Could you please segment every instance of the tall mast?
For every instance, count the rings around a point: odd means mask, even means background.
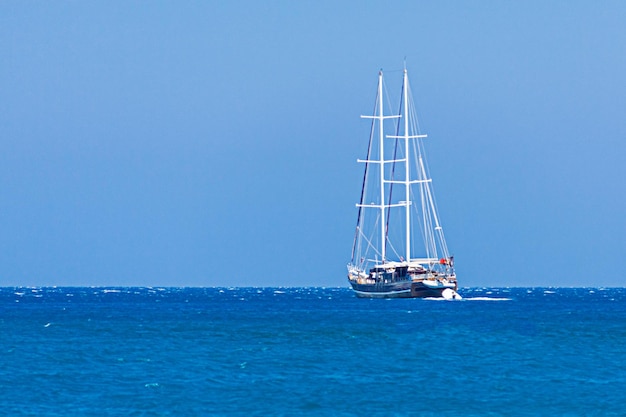
[[[408,73],[405,67],[404,71],[403,88],[403,100],[404,134],[401,136],[386,136],[389,138],[403,139],[405,143],[405,153],[404,157],[405,169],[405,180],[396,182],[405,186],[405,201],[398,204],[405,207],[405,232],[406,260],[408,263],[411,259],[411,223],[410,212],[412,203],[410,199],[410,192],[412,184],[425,183],[431,182],[424,174],[422,179],[411,180],[409,149],[409,140],[416,140],[427,137],[426,135],[415,134],[411,135],[409,119],[410,111],[408,106],[409,102],[408,97],[409,93],[408,88]],[[418,159],[421,161],[421,154]],[[425,230],[427,230],[426,225],[425,223]]]
[[[387,161],[384,158],[384,141],[385,137],[384,130],[384,119],[399,118],[401,115],[393,115],[385,116],[383,108],[383,75],[382,70],[379,73],[377,105],[378,112],[374,111],[374,115],[370,116],[361,116],[361,118],[372,119],[378,120],[379,124],[379,159],[373,160],[368,159],[366,160],[356,160],[359,162],[379,164],[380,184],[380,200],[379,204],[357,204],[357,207],[376,208],[380,210],[380,252],[383,264],[386,260],[386,233],[385,208],[402,206],[404,204],[385,204],[385,184],[395,182],[394,180],[385,180],[385,163],[391,163],[396,161],[391,160]],[[386,136],[389,138],[396,136]]]
[[[386,227],[385,216],[385,185],[384,174],[385,170],[384,161],[384,130],[383,125],[384,121],[383,104],[383,76],[382,71],[379,71],[378,92],[378,97],[379,101],[378,106],[379,112],[379,142],[380,174],[380,195],[381,237],[381,252],[382,262],[384,263],[386,259],[386,240],[385,231]]]
[[[406,238],[406,261],[410,263],[411,257],[410,212],[410,207],[411,203],[410,198],[410,174],[409,151],[409,135],[408,90],[408,77],[406,68],[404,69],[403,92],[404,121],[405,149],[405,202],[406,206],[405,211],[406,221],[405,219],[406,230],[405,234]]]

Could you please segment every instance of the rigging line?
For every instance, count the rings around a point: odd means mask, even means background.
[[[442,254],[444,258],[449,259],[450,255],[446,244],[445,239],[443,235],[443,229],[439,229],[438,231],[442,249]]]
[[[428,257],[431,257],[431,253],[436,253],[436,247],[432,225],[431,213],[428,209],[426,199],[429,190],[428,183],[422,183],[419,188],[420,192],[422,223],[419,222],[422,233],[424,248]],[[416,162],[416,168],[419,180],[429,180],[428,171],[424,169],[423,160],[424,152],[423,143],[423,139],[417,137],[412,148],[414,158]],[[410,114],[409,120],[411,124],[411,130],[419,135],[420,131],[419,121],[413,96],[410,94],[411,90],[410,84],[407,84],[407,97],[409,100],[406,111],[407,115]],[[420,215],[416,205],[416,214]]]
[[[358,232],[361,238],[359,241],[359,255],[361,255],[365,258],[369,257],[370,249],[377,255],[382,256],[382,254],[371,241],[373,234],[368,237],[363,232],[359,227]],[[380,214],[378,214],[374,223],[372,230],[376,230],[378,224],[380,220]],[[361,240],[365,240],[367,242],[367,246],[364,250],[361,246],[362,245]],[[359,264],[363,265],[363,261]]]
[[[432,254],[437,256],[437,245],[441,249],[442,255],[448,259],[449,253],[442,228],[440,223],[434,191],[433,183],[424,183],[420,189],[422,197],[422,207],[424,222],[423,227],[427,230],[422,230],[423,234],[424,242],[427,252],[433,251]],[[429,174],[428,163],[425,159],[425,149],[424,140],[418,139],[413,149],[414,157],[419,161],[418,172],[420,175],[421,179],[430,179]],[[410,119],[413,131],[420,132],[419,120],[416,113],[415,102],[410,94],[408,97],[410,99],[409,108],[412,117]],[[436,227],[433,231],[433,222]]]
[[[427,183],[425,188],[432,217],[432,220],[437,228],[433,236],[438,241],[442,251],[442,253],[446,259],[449,255],[447,245],[439,217],[438,210],[434,193],[434,186],[432,182],[428,184]],[[429,176],[428,162],[425,158],[425,151],[423,140],[418,142],[419,147],[418,152],[424,156],[420,161],[421,170],[427,179]],[[419,123],[416,117],[413,121],[417,129],[419,129]],[[414,103],[411,110],[415,111]],[[432,243],[436,246],[436,241]]]
[[[360,230],[359,229],[359,233],[364,240],[368,243],[367,247],[364,252],[366,254],[367,254],[370,248],[378,255],[382,255],[381,254],[371,242],[365,234]]]
[[[410,106],[412,116],[411,120],[413,121],[416,126],[416,130],[419,134],[420,128],[419,123],[419,119],[417,113],[417,109],[416,107],[414,98],[412,94],[412,90],[410,86],[408,83],[407,88],[410,92],[411,93],[407,95],[410,100]]]
[[[408,110],[411,112],[411,116],[409,120],[411,121],[413,131],[414,131],[420,134],[421,130],[415,102],[412,94],[409,94],[408,97],[410,101]],[[425,165],[425,179],[429,178],[428,162],[426,158],[426,154],[423,139],[417,139],[416,146],[413,151],[417,150],[417,153],[424,159],[421,163]],[[410,85],[406,85],[410,92]]]
[[[426,190],[427,183],[421,183],[419,189],[420,187],[420,196],[422,215],[423,231],[424,247],[426,251],[427,257],[432,257],[432,233],[430,223],[430,214],[427,208],[426,203]],[[418,164],[419,178],[423,180],[427,179],[422,169],[420,169],[421,155],[418,159],[417,155],[416,157]]]
[[[403,67],[404,68],[388,69],[384,69],[384,73],[403,73],[405,68]],[[379,69],[382,71],[383,71],[383,68]]]
[[[365,164],[360,200],[360,205],[358,209],[357,222],[352,251],[352,263],[354,260],[354,256],[360,221],[361,217],[363,201],[365,193],[365,189],[368,171],[369,163],[367,162]],[[375,119],[372,119],[372,122],[370,132],[370,137],[368,145],[367,156],[366,161],[370,160],[371,151],[373,139],[375,131]],[[378,101],[378,90],[377,90],[375,103],[374,108],[372,114],[376,114],[376,109]]]
[[[423,158],[421,162],[423,171],[425,172],[425,179],[430,178],[430,170],[429,168],[425,150],[424,141],[420,139],[418,142],[418,152]],[[412,96],[408,96],[411,100],[411,106],[410,106],[413,117],[410,119],[414,125],[414,129],[419,133],[420,129],[419,120],[417,116],[415,104]],[[433,201],[434,205],[434,213],[436,217],[437,222],[439,222],[436,201],[434,194],[434,187],[432,181],[429,186],[429,192]]]
[[[423,239],[420,246],[424,248],[424,253],[426,257],[431,257],[428,255],[427,236],[427,230],[424,230],[424,225],[421,221],[416,221],[412,223],[415,227],[419,227],[419,236]],[[414,204],[412,212],[415,219],[422,217],[421,214],[423,210],[423,198],[421,197],[418,199],[415,194],[415,192],[412,188],[410,191],[412,201],[416,201],[420,200],[421,204]],[[414,248],[418,246],[417,243],[417,233],[412,233],[412,243]],[[422,186],[419,187],[420,195],[422,194]]]
[[[379,230],[379,225],[381,221],[381,216],[377,209],[375,217],[371,219],[366,216],[367,212],[366,210],[362,219],[362,223],[368,222],[369,227],[361,227],[362,225],[358,228],[359,237],[357,241],[357,247],[355,253],[355,260],[371,257],[373,255],[382,255],[382,253],[378,250],[381,249],[371,242],[375,238],[376,230]],[[372,231],[367,236],[364,232],[364,230]],[[358,262],[363,267],[363,262],[362,260]]]
[[[426,198],[427,196],[427,201],[424,203],[428,205],[429,212],[428,223],[429,231],[432,237],[431,244],[434,251],[433,255],[437,255],[435,238],[439,236],[435,236],[435,231],[440,227],[438,218],[435,207],[433,203],[431,190],[430,187],[430,183],[424,183],[424,189]],[[426,173],[423,161],[420,157],[420,167],[424,176],[426,176]],[[435,229],[433,229],[433,222],[434,220]]]
[[[422,205],[424,228],[424,243],[428,252],[432,251],[432,255],[437,255],[437,242],[438,240],[444,252],[445,242],[440,239],[441,234],[436,231],[432,228],[434,222],[436,227],[440,227],[438,216],[430,183],[425,183],[420,187],[422,199]],[[424,161],[425,155],[424,142],[418,139],[413,151],[418,163],[417,169],[420,174],[421,179],[426,180],[430,178]],[[411,100],[412,128],[419,133],[419,122],[417,118],[414,101]]]
[[[397,259],[400,259],[401,257],[401,256],[395,248],[391,242],[392,241],[388,241],[389,245],[391,248],[393,252],[396,256]]]

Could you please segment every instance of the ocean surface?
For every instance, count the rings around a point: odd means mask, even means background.
[[[348,416],[626,416],[626,288],[461,288],[462,301],[411,299],[374,300],[357,298],[346,288],[0,288],[0,416],[288,416],[311,415]]]

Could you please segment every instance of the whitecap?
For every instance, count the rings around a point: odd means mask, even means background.
[[[425,298],[420,298],[424,300],[439,301],[460,301],[466,299],[464,298],[454,298],[436,297],[423,297]],[[393,300],[393,298],[388,298],[389,300]]]
[[[512,299],[511,298],[507,298],[489,297],[472,297],[470,298],[465,298],[462,300],[473,301],[512,301]]]

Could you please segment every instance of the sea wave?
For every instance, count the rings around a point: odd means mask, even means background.
[[[463,300],[468,301],[512,301],[512,299],[511,298],[501,297],[472,297],[468,298],[464,298]]]

